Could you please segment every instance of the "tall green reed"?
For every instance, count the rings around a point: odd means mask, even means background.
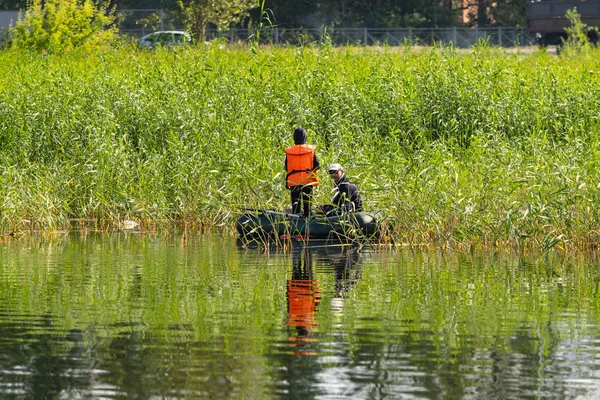
[[[294,127],[306,126],[323,164],[340,162],[359,185],[369,209],[381,210],[394,219],[394,240],[411,243],[558,248],[594,243],[598,227],[599,97],[598,61],[592,57],[556,57],[540,52],[524,56],[482,46],[470,52],[447,49],[301,47],[297,48],[257,48],[205,45],[198,47],[139,52],[129,49],[60,56],[33,55],[9,51],[0,54],[0,64],[6,72],[0,79],[0,155],[2,208],[0,212],[3,230],[34,228],[47,230],[64,229],[70,219],[90,219],[107,228],[127,218],[150,225],[162,221],[181,221],[202,226],[229,226],[240,207],[285,208],[290,200],[284,187],[283,148],[290,144]],[[325,177],[315,195],[318,202],[329,201],[331,182]]]

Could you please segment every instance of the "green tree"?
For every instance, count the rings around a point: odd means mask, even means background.
[[[10,29],[10,45],[14,48],[18,48],[57,53],[67,52],[78,47],[90,48],[106,44],[115,39],[117,35],[116,27],[112,26],[114,19],[114,10],[110,10],[106,6],[94,4],[91,0],[31,0],[24,15],[20,17],[14,28]]]
[[[25,0],[0,0],[0,9],[3,10],[18,10],[23,9],[27,6],[27,1]]]
[[[248,15],[249,10],[259,6],[258,0],[221,0],[217,1],[211,0],[178,0],[182,11],[185,25],[193,34],[204,38],[207,25],[210,23],[215,25],[220,30],[225,29],[239,22]]]
[[[495,0],[490,9],[491,18],[496,26],[525,27],[527,23],[526,12],[526,0]]]
[[[597,30],[597,28],[589,26],[581,21],[581,17],[576,8],[568,10],[565,14],[565,16],[569,21],[571,25],[564,29],[567,36],[566,40],[564,40],[564,49],[567,53],[572,52],[578,53],[589,49],[591,45],[590,40],[588,35],[590,31]]]
[[[406,26],[446,26],[459,25],[459,13],[463,6],[461,0],[314,0],[265,0],[265,8],[272,10],[278,26],[293,28],[320,28],[324,26],[335,26],[345,28],[359,27],[382,28],[394,28]],[[252,18],[257,19],[258,15],[253,11]]]
[[[479,27],[494,26],[525,27],[527,22],[526,15],[526,0],[478,0],[472,4],[477,4],[475,10],[469,13],[470,25]]]

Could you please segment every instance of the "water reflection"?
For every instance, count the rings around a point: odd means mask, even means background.
[[[334,296],[338,298],[344,298],[349,294],[359,281],[361,273],[361,264],[362,260],[361,253],[358,248],[338,246],[326,246],[315,251],[317,259],[321,262],[324,273],[332,269],[335,285],[334,292]]]
[[[584,398],[600,389],[600,271],[597,264],[536,259],[532,264],[490,256],[402,251],[359,251],[351,247],[312,246],[260,251],[237,247],[234,241],[197,239],[180,246],[176,240],[130,237],[94,237],[36,246],[0,246],[0,398],[26,399],[33,398],[344,398],[360,399],[407,398],[431,399],[518,398]]]
[[[360,254],[358,249],[339,246],[324,246],[320,247],[299,247],[294,250],[292,256],[292,269],[291,276],[287,283],[287,292],[288,312],[287,325],[296,328],[296,335],[289,340],[308,342],[313,333],[318,331],[318,324],[315,316],[321,301],[321,290],[319,280],[315,278],[315,268],[319,268],[319,273],[329,273],[333,274],[334,284],[332,296],[332,312],[339,314],[343,308],[343,299],[357,283],[360,277]]]
[[[292,345],[300,347],[304,343],[310,342],[312,333],[317,330],[317,323],[315,317],[316,312],[321,299],[321,295],[319,281],[314,278],[314,274],[312,262],[312,255],[308,248],[296,250],[293,254],[293,265],[291,278],[287,282],[287,296],[288,310],[287,325],[295,328],[296,334],[288,338]],[[298,350],[297,354],[309,355],[315,355],[316,353],[309,351],[302,351]]]
[[[288,331],[285,348],[274,352],[274,365],[285,366],[277,371],[274,392],[284,398],[299,399],[316,398],[323,395],[344,392],[345,389],[335,388],[341,379],[332,379],[331,374],[334,370],[329,364],[333,363],[339,366],[347,366],[351,364],[349,343],[345,333],[344,312],[344,303],[351,298],[353,289],[358,285],[361,274],[362,256],[356,248],[327,246],[294,248],[290,259],[291,265],[288,276],[286,296],[288,305],[286,324]]]

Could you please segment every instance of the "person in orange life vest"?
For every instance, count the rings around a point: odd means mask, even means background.
[[[287,173],[286,180],[286,187],[290,189],[292,208],[292,213],[298,215],[303,208],[305,218],[310,215],[313,187],[318,186],[319,182],[317,170],[320,166],[315,146],[307,144],[307,134],[304,128],[299,127],[294,130],[294,145],[285,149],[286,157],[284,165]]]

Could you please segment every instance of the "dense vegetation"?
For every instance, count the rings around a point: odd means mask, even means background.
[[[91,219],[104,228],[129,218],[147,225],[176,220],[205,226],[228,225],[241,207],[285,208],[289,201],[283,182],[283,148],[290,144],[295,126],[306,126],[323,164],[340,162],[359,185],[368,209],[381,210],[393,219],[395,240],[414,243],[536,246],[542,248],[589,245],[598,241],[600,188],[600,144],[599,139],[600,82],[597,53],[561,58],[541,52],[524,56],[484,47],[463,53],[452,49],[368,48],[231,48],[215,44],[196,48],[134,52],[128,49],[63,55],[36,55],[10,51],[0,54],[0,64],[4,73],[0,79],[0,222],[4,233],[31,228],[48,231],[67,228],[71,219]],[[331,184],[326,176],[316,195],[320,203],[329,200]]]
[[[276,0],[249,0],[249,13],[242,13],[246,18],[241,21],[241,26],[256,25],[261,18],[261,9],[270,10],[273,22],[282,28],[319,28],[323,26],[383,28],[412,26],[433,27],[442,27],[463,24],[461,17],[464,5],[460,0],[343,0],[339,1],[323,0],[304,0],[300,1]],[[470,16],[471,21],[479,26],[526,26],[525,12],[526,0],[477,0],[477,7],[471,7],[474,15]],[[162,9],[182,22],[182,5],[186,8],[192,5],[203,7],[209,13],[224,4],[229,5],[233,1],[223,1],[216,2],[201,0],[110,0],[110,7],[116,6],[117,10],[132,9]],[[25,9],[28,3],[24,0],[2,0],[0,4],[0,9]]]

